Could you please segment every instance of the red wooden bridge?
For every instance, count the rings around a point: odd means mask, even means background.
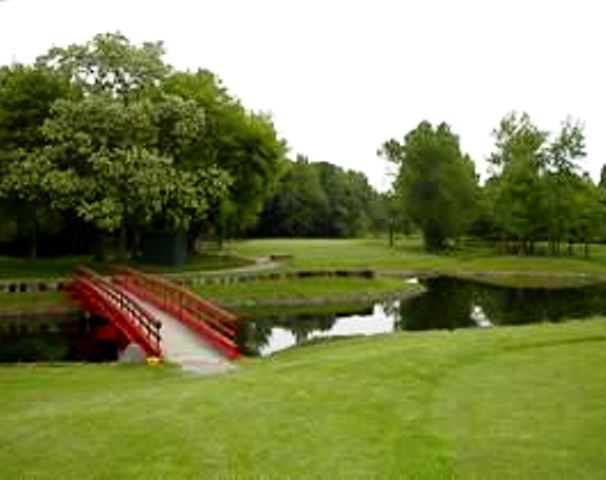
[[[139,346],[147,357],[158,357],[179,363],[188,368],[205,370],[222,369],[229,365],[227,361],[238,356],[239,351],[235,341],[237,317],[231,313],[179,286],[158,276],[144,273],[129,267],[119,267],[110,278],[105,278],[88,268],[80,267],[69,289],[70,297],[85,310],[108,320],[108,325],[98,334],[102,338],[115,340],[121,350],[131,343]]]

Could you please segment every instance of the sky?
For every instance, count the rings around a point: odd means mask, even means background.
[[[0,65],[16,61],[28,64],[51,47],[85,42],[98,33],[121,31],[134,43],[162,40],[167,50],[166,61],[179,69],[205,68],[214,71],[247,108],[271,112],[279,134],[288,141],[292,157],[301,152],[312,161],[326,161],[365,173],[375,187],[385,191],[391,183],[389,164],[375,153],[388,138],[401,138],[424,119],[437,123],[446,121],[460,137],[462,149],[474,158],[479,173],[485,174],[486,160],[494,144],[491,132],[508,111],[526,111],[540,127],[554,132],[568,114],[585,122],[588,155],[582,166],[596,178],[606,158],[606,65],[604,61],[606,4],[598,0],[365,0],[215,0],[103,0],[0,0]]]

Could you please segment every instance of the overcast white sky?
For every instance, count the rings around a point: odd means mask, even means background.
[[[400,138],[424,118],[434,122],[447,121],[460,136],[463,149],[477,161],[480,172],[492,147],[491,131],[508,110],[526,110],[542,128],[555,130],[568,113],[586,123],[588,154],[585,166],[595,178],[606,159],[605,99],[606,4],[598,0],[420,0],[416,1],[258,0],[162,0],[0,0],[0,65],[13,61],[30,62],[53,45],[85,42],[97,33],[120,31],[133,41],[164,40],[168,62],[181,69],[203,67],[216,72],[248,108],[272,112],[279,133],[287,139],[293,153],[305,153],[313,161],[327,161],[366,173],[374,185],[383,189],[390,183],[385,177],[387,163],[375,155],[382,141],[394,136]]]

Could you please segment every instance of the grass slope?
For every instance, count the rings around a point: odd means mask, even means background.
[[[494,277],[484,276],[481,280],[503,284],[520,284],[534,286],[549,286],[555,274],[564,275],[584,274],[602,276],[606,276],[606,247],[593,245],[590,259],[584,259],[578,252],[576,257],[558,256],[527,256],[499,255],[492,246],[481,246],[465,247],[456,253],[437,255],[424,252],[419,238],[413,237],[399,241],[395,248],[388,248],[385,239],[283,239],[251,240],[232,243],[229,247],[236,253],[249,256],[259,256],[273,254],[285,254],[293,256],[292,268],[365,268],[387,270],[431,271],[450,274],[470,274],[491,272],[516,274],[509,281],[501,276]],[[531,278],[521,274],[533,274]],[[572,284],[578,283],[575,279],[571,279]]]
[[[54,291],[44,291],[46,292],[0,293],[0,313],[4,310],[20,310],[38,309],[46,307],[65,306],[69,306],[72,304],[62,292]]]
[[[194,289],[201,296],[218,301],[233,301],[283,299],[304,299],[314,297],[339,299],[337,297],[349,297],[373,294],[402,292],[414,288],[400,279],[378,277],[373,279],[355,278],[319,278],[267,280],[228,284],[208,284],[199,286]]]
[[[184,376],[170,367],[68,366],[21,366],[0,368],[0,477],[4,479],[106,479],[295,478],[536,479],[602,478],[606,468],[604,445],[606,441],[606,372],[605,321],[482,330],[411,333],[355,339],[286,352],[270,359],[246,360],[236,374],[204,379]]]

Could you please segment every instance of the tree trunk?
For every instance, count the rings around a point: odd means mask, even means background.
[[[79,229],[75,228],[74,229],[71,236],[71,241],[70,250],[69,250],[71,255],[75,255],[77,253],[78,235],[78,230]]]
[[[127,251],[127,233],[126,226],[122,225],[119,230],[118,245],[118,261],[126,261]]]
[[[572,256],[573,254],[573,243],[571,239],[569,239],[568,242],[568,256]]]
[[[33,223],[33,227],[31,237],[30,250],[29,254],[30,258],[31,259],[35,260],[37,258],[38,254],[38,224],[36,220],[34,219]]]
[[[394,247],[394,226],[392,221],[390,221],[389,224],[389,247],[392,248]]]

